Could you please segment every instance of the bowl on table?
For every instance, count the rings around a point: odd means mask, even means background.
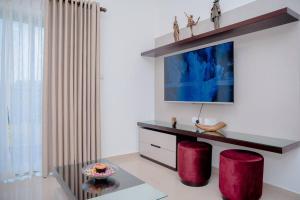
[[[88,165],[83,168],[82,171],[82,172],[86,177],[96,179],[105,179],[111,176],[116,173],[116,171],[111,165],[104,163],[94,163],[89,165]]]

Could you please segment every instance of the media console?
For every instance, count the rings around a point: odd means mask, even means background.
[[[172,123],[157,121],[148,121],[146,122],[138,122],[139,130],[139,151],[140,155],[151,160],[175,170],[177,169],[177,145],[180,140],[197,140],[197,138],[202,138],[210,140],[247,147],[281,154],[287,153],[287,152],[300,146],[300,141],[296,141],[256,135],[242,133],[227,131],[209,133],[196,128],[195,126],[178,124],[174,129],[171,124]]]
[[[164,133],[143,128],[139,128],[139,151],[140,155],[165,166],[172,169],[176,170],[177,145],[176,136]]]

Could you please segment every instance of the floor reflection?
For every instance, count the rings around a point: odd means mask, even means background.
[[[106,179],[99,179],[101,180],[96,179],[92,179],[87,181],[82,184],[82,189],[86,192],[93,194],[103,194],[108,193],[118,188],[120,184],[118,181],[111,177],[110,177]]]

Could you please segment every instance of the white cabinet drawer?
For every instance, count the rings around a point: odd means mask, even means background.
[[[176,168],[176,152],[167,150],[168,149],[158,148],[154,146],[151,146],[151,144],[145,143],[141,141],[140,140],[139,146],[139,150],[140,154],[155,160],[174,168]]]
[[[140,142],[143,142],[149,144],[153,144],[161,147],[161,148],[176,152],[176,136],[168,134],[158,132],[140,128],[139,131],[140,132],[139,137]]]

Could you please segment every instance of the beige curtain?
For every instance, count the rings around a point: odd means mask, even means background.
[[[84,0],[84,1],[77,0],[71,3],[66,0],[47,0],[47,11],[45,29],[45,55],[44,78],[43,103],[43,176],[45,177],[57,166],[84,162],[101,158],[100,157],[100,70],[99,66],[100,8],[96,2]]]

